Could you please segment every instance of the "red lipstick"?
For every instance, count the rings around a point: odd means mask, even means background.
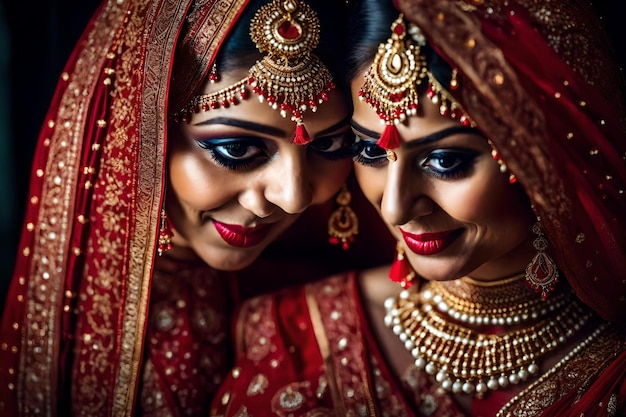
[[[400,230],[408,248],[413,252],[419,255],[429,256],[430,255],[435,255],[443,251],[454,242],[453,241],[463,233],[463,229],[459,229],[434,233],[413,234],[405,231],[400,228]]]
[[[239,225],[227,224],[213,220],[213,224],[220,237],[228,244],[235,247],[247,248],[255,246],[259,243],[268,235],[270,228],[266,225],[262,225],[252,228]]]

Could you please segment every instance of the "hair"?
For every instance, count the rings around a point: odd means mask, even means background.
[[[338,1],[332,3],[328,0],[305,0],[307,4],[317,13],[320,24],[320,40],[318,46],[312,51],[328,68],[337,84],[343,83],[345,68],[345,53],[343,40],[346,36],[346,22],[348,18],[348,9],[344,2]],[[265,0],[253,0],[245,7],[219,51],[216,59],[217,67],[221,73],[243,68],[247,69],[253,66],[262,56],[251,39],[250,34],[250,22],[259,8],[271,1]]]
[[[390,35],[390,27],[393,21],[397,18],[399,14],[398,10],[394,8],[392,2],[388,0],[357,0],[350,3],[350,17],[348,21],[348,33],[347,37],[348,51],[346,61],[346,73],[347,81],[349,82],[358,76],[365,68],[371,64],[376,54],[379,44],[386,41]]]

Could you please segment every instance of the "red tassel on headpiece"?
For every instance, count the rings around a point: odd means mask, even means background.
[[[292,142],[297,145],[305,145],[311,142],[311,139],[303,124],[298,123],[296,127],[293,137],[293,141]]]
[[[391,124],[392,125],[387,125],[385,129],[380,137],[376,143],[376,144],[384,149],[389,150],[397,148],[400,146],[400,138],[399,133],[395,125]]]

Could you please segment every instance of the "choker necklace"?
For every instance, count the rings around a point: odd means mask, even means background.
[[[483,397],[487,392],[506,388],[511,384],[517,384],[538,376],[539,370],[538,360],[564,344],[584,326],[592,315],[577,299],[570,290],[563,291],[557,296],[544,301],[528,288],[522,279],[507,279],[492,283],[482,283],[466,277],[458,280],[446,282],[428,282],[420,292],[402,291],[397,297],[386,300],[385,324],[393,330],[413,356],[417,367],[434,376],[444,390],[455,393],[463,393]],[[488,330],[480,331],[480,326],[499,326],[502,331],[497,333]]]

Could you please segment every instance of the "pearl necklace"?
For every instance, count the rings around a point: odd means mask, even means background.
[[[490,390],[496,390],[528,380],[539,373],[538,359],[566,343],[591,318],[591,313],[568,291],[551,300],[521,302],[521,298],[515,294],[516,283],[482,288],[466,278],[462,284],[467,288],[475,287],[461,303],[453,283],[429,282],[419,294],[404,289],[397,297],[386,300],[385,324],[393,330],[413,356],[416,366],[435,377],[443,389],[450,392],[471,394],[481,397]],[[506,329],[502,334],[482,333],[463,324],[501,324]],[[511,301],[510,296],[494,297],[499,290],[504,293],[510,292],[518,301],[517,305],[505,304]],[[533,319],[536,323],[520,328],[518,324]],[[481,314],[468,314],[470,310]],[[515,330],[505,327],[515,325]]]

